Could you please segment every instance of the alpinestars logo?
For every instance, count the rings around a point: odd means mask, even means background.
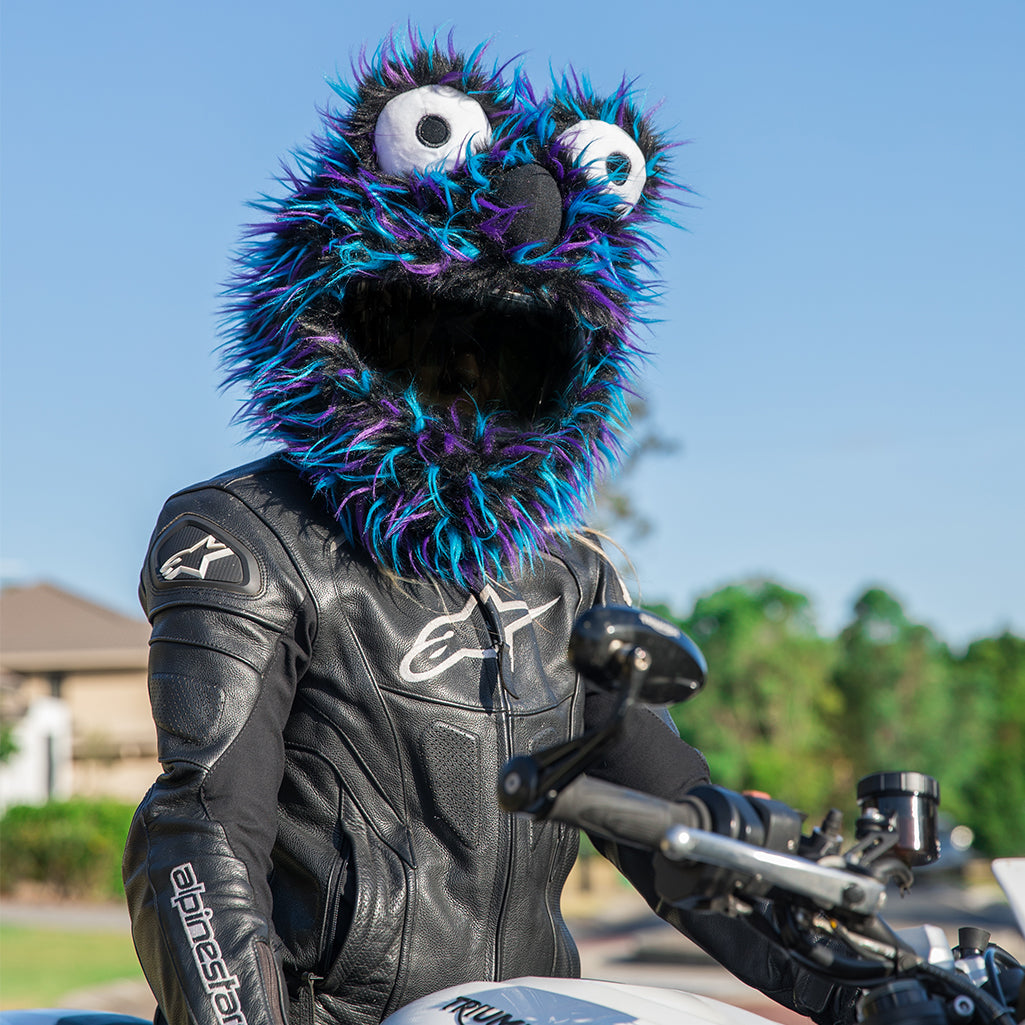
[[[164,580],[170,582],[183,575],[205,580],[209,566],[216,561],[236,554],[228,545],[216,539],[211,533],[193,545],[174,553],[160,566],[159,571]],[[191,560],[196,565],[190,565],[187,560],[196,555],[200,558]]]
[[[457,637],[456,627],[470,618],[479,605],[478,598],[471,595],[462,609],[455,614],[436,617],[422,629],[400,665],[400,676],[406,683],[418,683],[434,678],[452,666],[466,659],[497,659],[499,653],[493,648],[467,647],[461,643],[465,638]],[[519,617],[507,623],[503,631],[503,641],[510,651],[510,663],[513,659],[515,633],[530,624],[559,601],[559,597],[531,610],[523,600],[502,601],[489,584],[480,592],[479,601],[490,604],[498,614],[520,613]]]
[[[177,866],[170,872],[173,892],[171,903],[176,909],[185,931],[194,960],[219,1025],[248,1025],[236,992],[239,987],[239,978],[231,973],[223,958],[221,949],[216,939],[212,921],[213,912],[204,904],[205,884],[199,881],[191,862]]]
[[[174,589],[197,584],[247,595],[259,594],[262,588],[262,577],[259,560],[246,544],[231,535],[223,526],[196,513],[189,513],[175,518],[154,541],[147,561],[149,581],[156,590]]]

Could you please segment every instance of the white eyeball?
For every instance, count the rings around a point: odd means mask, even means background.
[[[646,179],[646,164],[644,156],[634,139],[625,131],[616,125],[600,120],[589,119],[578,122],[560,134],[557,141],[570,150],[577,166],[581,167],[592,181],[603,186],[604,190],[618,197],[621,201],[615,206],[619,215],[627,214],[640,199]]]
[[[475,153],[487,148],[491,141],[490,125],[484,110],[476,100],[449,86],[435,84],[420,87],[398,94],[386,104],[378,118],[374,134],[375,151],[379,169],[386,174],[400,176],[424,170],[452,171],[464,162],[468,147]]]

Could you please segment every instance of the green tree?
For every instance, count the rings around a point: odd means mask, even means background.
[[[989,855],[1025,855],[1025,639],[1009,633],[975,641],[958,657],[926,627],[910,620],[898,600],[881,588],[868,589],[855,603],[851,621],[834,640],[818,635],[808,599],[801,594],[765,580],[727,586],[701,598],[683,619],[658,606],[655,611],[678,623],[701,647],[709,663],[709,686],[692,701],[672,710],[683,737],[706,753],[715,782],[738,789],[761,789],[818,817],[830,806],[843,808],[852,832],[856,780],[874,771],[909,769],[927,772],[940,780],[942,808],[975,831],[977,848]]]
[[[13,724],[5,721],[0,721],[0,765],[6,764],[18,751],[18,747]]]
[[[853,621],[840,633],[834,681],[842,698],[841,712],[833,727],[837,735],[844,738],[843,773],[851,776],[850,785],[861,775],[882,770],[912,769],[929,773],[956,790],[972,770],[966,762],[951,764],[951,731],[959,720],[972,721],[976,710],[958,703],[950,670],[951,658],[948,648],[925,626],[910,622],[898,600],[878,587],[867,590],[855,603]]]
[[[945,793],[942,801],[975,831],[978,847],[991,856],[1025,856],[1025,639],[1005,631],[1001,636],[974,641],[952,665],[959,709],[971,704],[973,716],[958,715],[957,729],[950,734],[948,763],[968,763],[968,770],[948,800]]]
[[[832,797],[831,744],[824,722],[837,711],[838,699],[830,678],[832,656],[829,642],[817,633],[808,597],[773,582],[762,580],[728,586],[699,599],[690,616],[677,622],[701,647],[710,665],[708,688],[693,701],[674,710],[682,735],[707,755],[714,781],[730,787],[766,790],[780,799],[817,814]]]

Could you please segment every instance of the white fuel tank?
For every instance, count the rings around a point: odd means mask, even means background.
[[[527,977],[496,983],[468,983],[450,987],[413,1002],[387,1018],[382,1025],[766,1025],[768,1019],[713,999],[680,991],[592,980],[539,978]]]

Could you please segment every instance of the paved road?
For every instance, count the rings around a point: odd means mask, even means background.
[[[807,1021],[768,1000],[737,981],[686,939],[653,916],[634,893],[626,888],[588,913],[578,911],[569,921],[580,948],[583,976],[685,990],[724,1000],[788,1025]],[[920,886],[906,900],[893,900],[886,916],[896,928],[930,922],[943,928],[951,945],[955,944],[958,925],[978,925],[993,931],[994,940],[1025,960],[1025,942],[1014,928],[1013,917],[998,889],[987,887],[964,890],[951,886]],[[67,904],[25,904],[6,902],[0,905],[0,920],[63,929],[128,931],[128,916],[123,906]],[[128,981],[64,996],[61,1006],[111,1010],[151,1018],[154,1006],[152,997],[142,981]]]
[[[14,924],[68,931],[107,932],[130,932],[130,924],[127,908],[117,903],[103,903],[97,904],[76,901],[60,902],[3,900],[0,904],[0,920],[5,924]]]

